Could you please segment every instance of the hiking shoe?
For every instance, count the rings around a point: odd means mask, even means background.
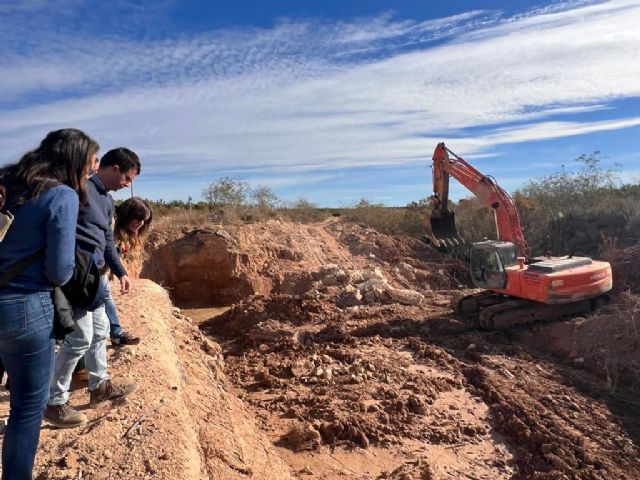
[[[98,388],[90,392],[90,405],[95,405],[103,401],[120,399],[125,397],[137,390],[137,385],[135,384],[118,385],[111,382],[112,381],[108,379],[103,381],[99,384]]]
[[[58,428],[74,428],[83,425],[89,420],[84,414],[74,409],[67,403],[60,405],[47,405],[44,414],[44,419],[53,425]]]
[[[123,331],[120,333],[110,337],[112,345],[135,345],[140,343],[140,337],[137,337],[125,331]]]

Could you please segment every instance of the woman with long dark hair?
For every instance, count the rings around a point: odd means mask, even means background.
[[[85,182],[95,162],[99,145],[82,131],[75,129],[63,129],[50,132],[35,149],[27,153],[16,163],[0,169],[0,184],[6,188],[6,203],[3,210],[13,214],[13,221],[0,245],[0,273],[10,276],[0,288],[0,357],[11,380],[10,411],[7,429],[4,436],[2,458],[2,480],[31,480],[43,412],[47,402],[54,359],[54,352],[52,288],[66,283],[73,274],[76,228],[79,206],[86,198]]]
[[[116,207],[115,212],[115,220],[114,237],[121,253],[126,257],[126,253],[141,248],[142,241],[146,235],[152,222],[153,212],[148,202],[136,196],[126,200]]]
[[[115,214],[114,238],[121,258],[125,259],[142,248],[142,241],[147,233],[152,221],[152,210],[149,204],[143,199],[136,196],[126,200],[116,207]],[[140,343],[140,338],[123,329],[121,325],[114,301],[111,293],[108,278],[104,278],[106,295],[105,308],[110,324],[110,337],[112,345],[134,345]]]

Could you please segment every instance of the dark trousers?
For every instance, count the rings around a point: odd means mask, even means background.
[[[7,428],[4,434],[2,456],[2,480],[31,480],[34,460],[39,440],[41,421],[48,397],[54,357],[53,314],[50,292],[28,292],[4,288],[0,292],[0,357],[8,375],[11,379],[10,412]]]

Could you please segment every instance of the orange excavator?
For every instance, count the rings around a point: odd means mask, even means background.
[[[530,322],[555,319],[589,312],[606,300],[606,294],[612,287],[612,271],[609,263],[571,255],[556,257],[549,255],[532,258],[530,250],[523,233],[518,212],[513,198],[490,177],[482,174],[440,142],[433,153],[433,187],[431,223],[431,241],[437,246],[452,246],[462,242],[455,225],[454,213],[448,209],[449,177],[455,178],[494,212],[497,231],[497,240],[489,240],[473,243],[469,250],[470,276],[475,286],[485,291],[455,299],[453,306],[455,312],[469,320],[472,325],[487,329],[499,329]]]

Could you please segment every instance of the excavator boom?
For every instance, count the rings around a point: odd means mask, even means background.
[[[530,250],[523,233],[518,212],[513,199],[508,193],[497,184],[493,178],[482,174],[465,160],[448,149],[444,143],[438,143],[433,155],[433,183],[434,193],[431,198],[432,206],[431,223],[433,236],[437,243],[441,242],[448,243],[448,239],[460,238],[456,229],[454,214],[448,208],[449,180],[451,175],[468,189],[488,207],[493,208],[495,219],[498,239],[514,243],[518,249],[521,256],[528,257]]]

